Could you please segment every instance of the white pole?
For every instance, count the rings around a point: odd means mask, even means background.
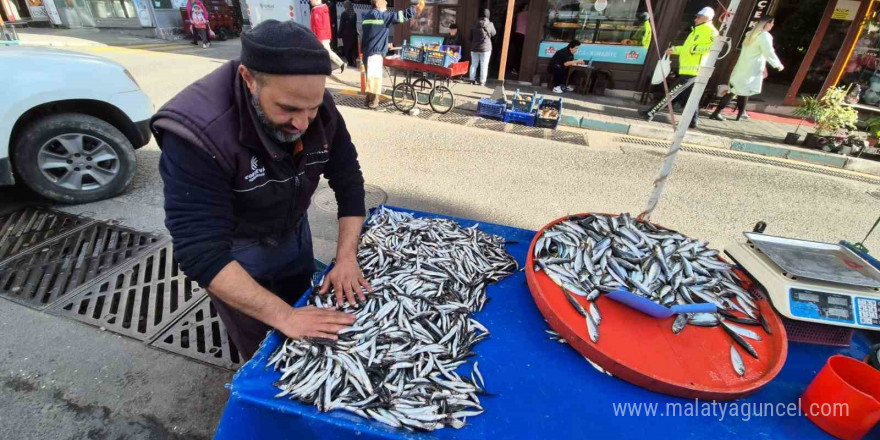
[[[717,60],[725,44],[731,42],[727,35],[735,13],[741,0],[731,0],[728,8],[730,15],[722,14],[722,21],[726,16],[726,21],[722,22],[720,34],[714,41],[709,53],[704,60],[700,68],[688,100],[683,111],[673,138],[673,142],[668,151],[660,170],[659,176],[654,182],[654,188],[644,211],[639,215],[639,219],[647,221],[658,203],[666,183],[671,172],[677,155],[689,126],[695,114],[699,109],[699,102],[714,71]]]

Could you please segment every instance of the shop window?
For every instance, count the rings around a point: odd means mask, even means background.
[[[153,5],[155,9],[172,9],[173,7],[171,0],[153,0]]]
[[[544,36],[539,49],[539,57],[552,57],[555,51],[574,39],[584,43],[574,57],[587,60],[632,64],[642,64],[650,41],[654,38],[649,22],[644,21],[646,9],[644,0],[602,0],[590,1],[568,0],[549,0],[546,25]]]
[[[874,12],[873,16],[869,16],[865,24],[860,37],[845,67],[839,83],[850,88],[849,102],[876,107],[880,107],[880,20]]]
[[[449,34],[449,27],[452,23],[456,23],[459,0],[427,0],[426,5],[422,12],[415,17],[410,22],[410,33],[414,35],[445,35]],[[417,4],[418,0],[411,0],[412,5]]]

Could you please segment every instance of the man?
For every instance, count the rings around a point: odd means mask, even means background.
[[[354,10],[351,0],[345,0],[343,3],[344,7],[344,11],[341,16],[340,21],[340,33],[343,40],[343,50],[346,61],[350,66],[356,66],[359,48],[358,41],[358,36],[357,24],[358,18],[357,14]]]
[[[574,60],[574,55],[580,47],[581,42],[577,40],[572,40],[565,48],[557,50],[550,62],[548,66],[548,71],[551,75],[551,83],[552,91],[558,94],[563,92],[562,85],[565,83],[568,73],[569,66],[585,64],[583,60]],[[565,90],[570,92],[575,89],[571,86],[566,86]]]
[[[362,53],[366,60],[366,74],[367,78],[365,103],[367,107],[374,109],[379,107],[379,98],[382,93],[383,76],[384,68],[383,61],[390,45],[388,41],[391,25],[395,23],[401,24],[407,22],[424,9],[425,4],[424,0],[420,0],[416,6],[400,11],[387,11],[387,0],[372,0],[372,8],[362,19]]]
[[[344,122],[324,84],[332,69],[328,53],[309,29],[292,21],[268,20],[242,35],[241,59],[230,61],[182,91],[158,111],[150,124],[162,151],[159,168],[164,184],[166,224],[173,238],[174,254],[182,270],[210,293],[213,303],[238,351],[246,358],[251,357],[272,326],[291,338],[313,337],[336,339],[336,332],[354,322],[352,315],[312,307],[294,308],[290,307],[308,287],[314,268],[311,236],[306,212],[321,175],[327,178],[338,202],[339,230],[336,264],[320,290],[325,294],[332,285],[338,302],[364,300],[361,288],[369,288],[355,260],[358,237],[365,213],[364,184],[355,149]]]
[[[339,68],[340,72],[344,72],[345,64],[342,60],[332,49],[331,45],[332,35],[332,31],[330,22],[329,7],[320,0],[308,0],[312,7],[310,25],[312,31],[327,51],[334,66]]]
[[[462,41],[461,36],[458,32],[458,27],[456,23],[452,23],[449,27],[449,35],[445,37],[443,41],[443,45],[450,46],[457,46],[462,47]]]
[[[510,57],[508,66],[512,75],[519,76],[518,67],[521,63],[522,53],[524,49],[524,44],[528,26],[529,12],[529,3],[526,3],[521,6],[521,10],[515,15],[515,31],[511,40],[511,46],[509,52]]]
[[[649,48],[652,40],[652,34],[653,34],[649,18],[649,14],[646,12],[642,12],[637,15],[640,22],[638,26],[638,30],[636,30],[633,36],[635,43],[645,48]]]
[[[695,80],[704,58],[708,54],[715,39],[720,34],[711,22],[716,12],[708,6],[700,10],[694,20],[695,25],[686,39],[683,45],[673,47],[667,50],[666,55],[679,55],[679,77],[675,85],[669,92],[673,97],[673,104],[680,103],[685,104],[690,96]],[[644,117],[650,121],[657,112],[662,111],[666,104],[665,98],[649,110],[638,112]],[[697,111],[689,125],[691,129],[697,127],[699,111]]]

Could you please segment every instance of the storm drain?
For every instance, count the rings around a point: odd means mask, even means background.
[[[81,286],[105,274],[131,259],[139,256],[157,242],[157,237],[119,226],[98,222],[38,245],[31,246],[29,250],[3,262],[0,266],[0,296],[33,308],[44,308]]]
[[[365,97],[357,95],[339,94],[335,94],[334,97],[334,101],[337,106],[345,106],[361,108],[365,108]]]
[[[76,228],[81,227],[93,222],[93,220],[61,212],[39,208],[25,208],[0,217],[0,262],[12,257],[52,238],[67,233]]]
[[[152,342],[151,346],[217,366],[230,369],[237,369],[241,364],[241,358],[229,338],[226,330],[208,296],[200,300],[193,308],[183,315],[169,328],[163,332]]]
[[[873,184],[880,184],[880,178],[860,175],[844,172],[831,168],[819,166],[813,166],[801,163],[797,163],[781,159],[765,156],[737,152],[730,150],[723,150],[698,146],[686,145],[682,145],[681,150],[689,152],[704,154],[712,156],[740,160],[815,173]],[[620,142],[628,144],[649,146],[668,149],[672,142],[656,141],[626,136],[615,138],[615,142]]]
[[[330,188],[325,187],[317,191],[313,197],[312,202],[315,206],[323,211],[335,214],[338,209],[334,191]],[[365,184],[365,205],[368,210],[387,202],[387,193],[380,188],[374,185]]]
[[[464,126],[468,124],[472,119],[470,116],[452,111],[444,114],[440,114],[436,119],[437,120],[443,122],[451,123]]]
[[[568,131],[560,130],[550,130],[550,134],[549,138],[552,140],[576,145],[581,145],[585,146],[588,145],[585,136],[581,133],[577,133]]]
[[[500,132],[504,132],[507,124],[501,121],[483,118],[476,118],[473,124],[474,127],[482,128]]]
[[[510,128],[509,132],[513,134],[521,135],[535,138],[544,139],[545,135],[544,129],[540,128],[531,127],[523,125],[517,124],[510,124]]]
[[[205,291],[182,273],[173,257],[173,248],[169,241],[130,264],[126,265],[78,290],[76,294],[61,300],[49,309],[49,313],[67,317],[142,341],[149,341],[170,324],[182,313],[207,294]]]

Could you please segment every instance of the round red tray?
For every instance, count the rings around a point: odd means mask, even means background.
[[[552,328],[576,350],[618,378],[653,391],[680,397],[721,400],[736,399],[750,394],[769,382],[780,372],[787,355],[787,338],[781,321],[766,299],[756,300],[773,333],[769,336],[759,327],[748,327],[763,337],[762,341],[749,341],[758,353],[760,359],[755,359],[737,345],[747,370],[743,377],[738,376],[731,365],[730,346],[736,344],[720,326],[709,328],[688,325],[677,335],[670,331],[674,318],[658,319],[650,317],[604,297],[597,298],[596,303],[602,316],[598,343],[593,343],[588,336],[585,320],[568,302],[561,289],[541,271],[535,273],[533,256],[535,243],[544,230],[569,217],[567,216],[554,221],[538,231],[530,246],[525,273],[530,290],[539,309]],[[577,298],[583,305],[587,304],[583,298]]]

